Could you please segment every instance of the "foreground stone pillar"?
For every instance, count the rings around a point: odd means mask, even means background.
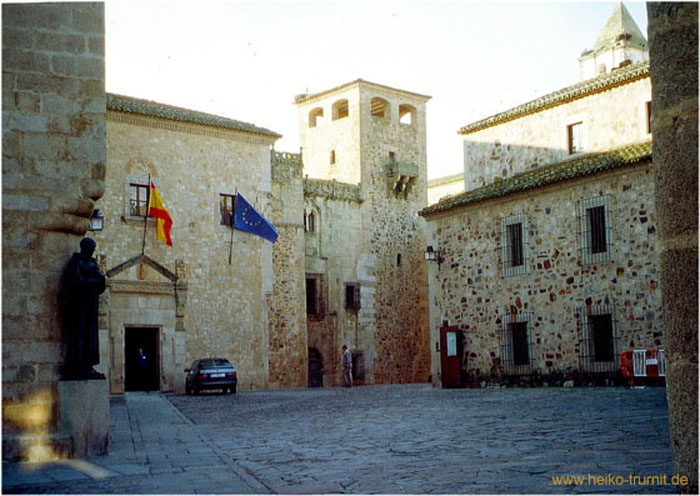
[[[106,158],[104,59],[104,5],[100,3],[2,4],[2,110],[3,114],[2,165],[3,236],[2,241],[2,332],[3,458],[50,459],[74,454],[74,435],[62,429],[59,381],[63,359],[63,343],[59,313],[59,287],[62,270],[89,227],[89,218],[104,189]]]
[[[671,441],[674,457],[674,471],[689,478],[690,485],[678,488],[683,492],[697,494],[698,488],[698,266],[698,231],[698,3],[647,3],[652,89],[652,111],[653,155],[656,189],[656,200],[659,230],[662,300],[664,312],[664,337],[667,365],[667,388]]]

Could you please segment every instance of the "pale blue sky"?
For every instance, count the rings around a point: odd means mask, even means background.
[[[107,91],[180,106],[249,122],[284,135],[275,146],[280,151],[299,151],[298,114],[293,102],[295,94],[322,91],[359,78],[434,97],[427,105],[428,173],[430,178],[462,172],[462,147],[457,131],[462,126],[578,82],[578,58],[583,50],[591,47],[614,8],[614,2],[476,2],[461,0],[106,0]],[[646,5],[642,2],[624,2],[642,31],[646,33]]]

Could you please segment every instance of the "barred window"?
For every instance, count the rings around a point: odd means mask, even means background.
[[[532,314],[526,313],[519,314],[506,314],[501,317],[502,324],[500,344],[502,361],[505,373],[511,375],[521,375],[530,374],[532,370],[533,345],[531,341],[531,328]]]
[[[589,265],[599,263],[608,262],[612,260],[612,232],[610,219],[609,196],[601,196],[580,201],[579,208],[581,235],[581,261],[583,265]]]
[[[597,373],[602,372],[613,372],[619,369],[619,356],[617,322],[615,316],[615,309],[613,305],[601,305],[597,306],[583,307],[579,309],[579,318],[581,329],[581,338],[580,349],[582,368],[585,372]]]
[[[501,255],[502,271],[503,277],[507,277],[525,274],[529,272],[527,256],[528,237],[527,234],[527,219],[523,214],[517,215],[501,219]]]

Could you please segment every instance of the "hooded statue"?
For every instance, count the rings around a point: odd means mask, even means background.
[[[86,379],[105,378],[92,368],[99,363],[98,318],[99,295],[105,291],[105,276],[99,269],[96,259],[92,256],[96,247],[96,242],[91,238],[83,238],[80,243],[80,253],[74,253],[64,270],[61,291],[61,305],[65,338],[67,349],[64,371],[65,378],[76,379]]]

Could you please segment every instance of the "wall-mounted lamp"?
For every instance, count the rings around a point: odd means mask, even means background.
[[[444,260],[444,257],[441,249],[434,250],[432,245],[427,246],[425,253],[425,260],[430,261],[437,262],[439,267]]]
[[[103,230],[104,226],[104,217],[99,209],[95,209],[92,214],[90,218],[90,229],[88,230],[95,232]]]

